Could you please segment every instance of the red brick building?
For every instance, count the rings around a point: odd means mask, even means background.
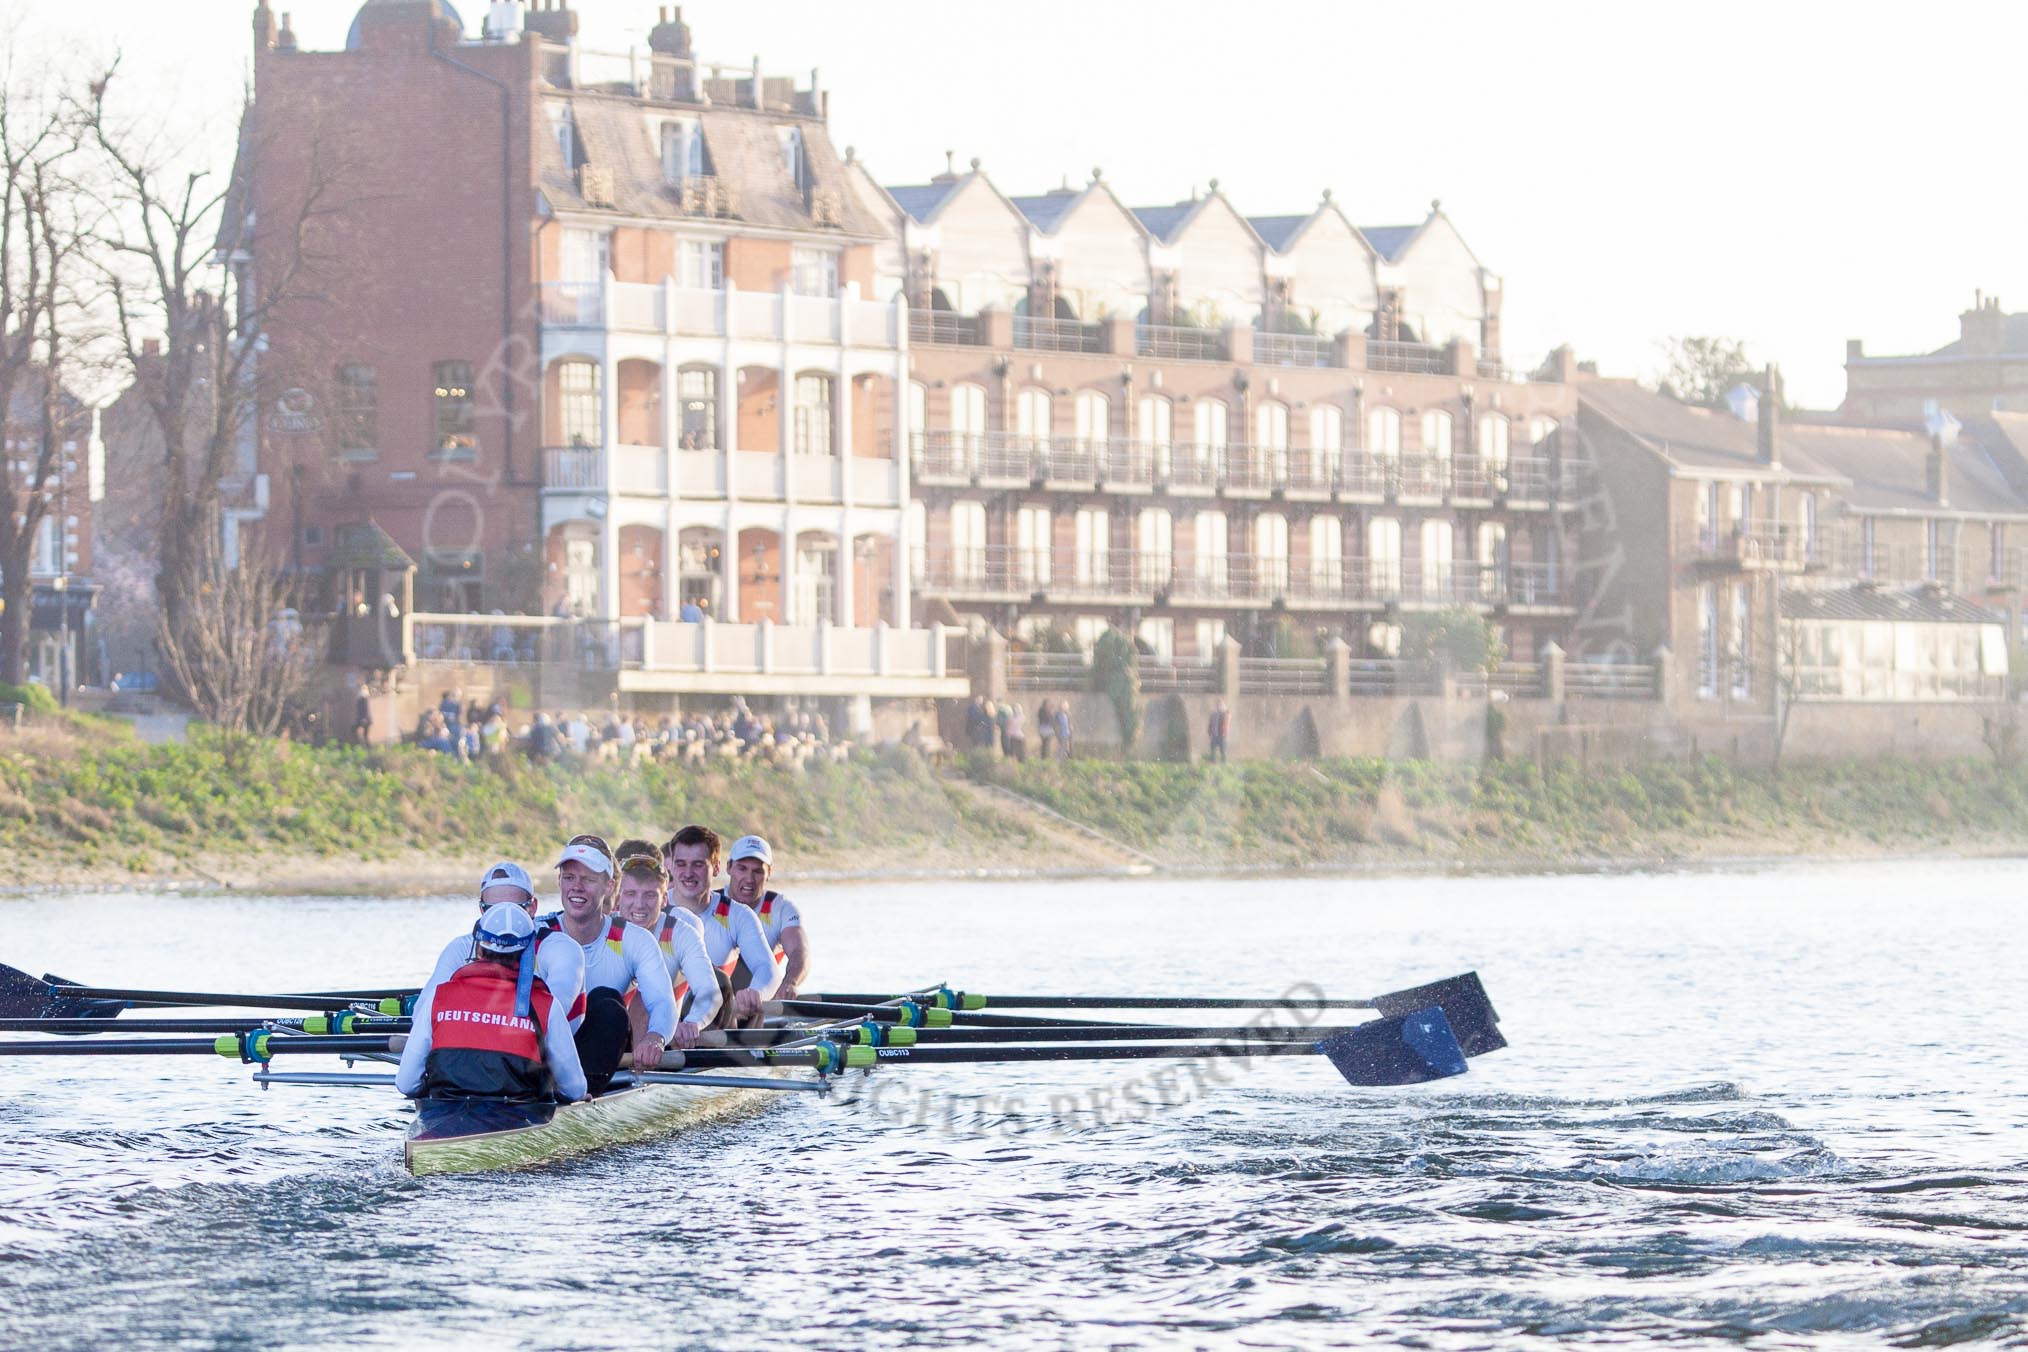
[[[296,269],[267,330],[256,436],[268,487],[268,527],[300,569],[319,572],[370,522],[416,561],[419,611],[516,611],[673,619],[684,613],[780,622],[907,623],[906,565],[899,555],[904,479],[894,418],[903,359],[897,306],[870,299],[872,250],[883,225],[849,198],[825,127],[823,94],[759,72],[699,64],[680,16],[664,15],[644,48],[609,55],[581,47],[573,11],[496,3],[475,40],[446,0],[367,0],[342,52],[303,52],[263,2],[255,12],[255,100],[241,144],[236,201],[260,223],[258,250],[236,263],[274,279]]]

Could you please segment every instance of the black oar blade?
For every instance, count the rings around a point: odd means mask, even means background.
[[[60,978],[46,975],[39,979],[11,966],[0,964],[0,1017],[36,1019],[46,1018],[113,1017],[125,1006],[117,1001],[81,999],[53,995],[50,989],[51,984],[64,984]]]
[[[1409,1013],[1380,1019],[1335,1035],[1315,1044],[1349,1083],[1360,1086],[1394,1086],[1420,1083],[1465,1073],[1468,1069],[1465,1053],[1439,1005]]]
[[[1375,1008],[1384,1016],[1404,1015],[1430,1006],[1441,1007],[1465,1055],[1470,1057],[1501,1049],[1508,1045],[1497,1027],[1498,1017],[1476,972],[1467,973],[1411,989],[1383,994],[1375,998]]]
[[[124,1001],[104,999],[68,997],[46,990],[46,998],[41,1017],[49,1018],[113,1018],[128,1007]],[[43,980],[47,987],[70,986],[78,984],[45,972]]]

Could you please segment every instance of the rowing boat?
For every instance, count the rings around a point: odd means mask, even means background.
[[[619,1086],[593,1098],[563,1104],[515,1103],[484,1099],[420,1100],[403,1150],[407,1169],[413,1175],[483,1172],[525,1168],[696,1127],[753,1110],[770,1096],[763,1089],[734,1087],[717,1078],[695,1085],[662,1082]],[[781,1073],[763,1068],[751,1073],[765,1078]]]
[[[821,994],[767,1003],[767,1027],[726,1032],[722,1045],[668,1052],[656,1070],[622,1073],[609,1092],[574,1104],[532,1104],[480,1099],[420,1101],[403,1149],[408,1170],[419,1175],[515,1170],[727,1119],[782,1091],[825,1093],[840,1072],[939,1066],[1172,1059],[1214,1062],[1231,1058],[1317,1056],[1354,1087],[1408,1086],[1464,1074],[1468,1059],[1507,1046],[1478,976],[1470,973],[1372,997],[1335,997],[1306,982],[1275,998],[1111,995],[978,996],[939,986],[902,994]],[[397,1060],[409,1026],[410,991],[384,993],[262,994],[111,989],[36,978],[0,964],[0,1030],[59,1035],[0,1042],[0,1056],[220,1056],[254,1066],[256,1084],[393,1088],[392,1073],[275,1070],[275,1056],[335,1055],[347,1065]],[[1121,1023],[988,1012],[989,1005],[1006,1010],[1251,1009],[1257,1016],[1240,1026]],[[127,1008],[147,1012],[180,1005],[263,1010],[245,1019],[118,1017]],[[1378,1018],[1334,1027],[1316,1022],[1329,1009],[1372,1010]],[[301,1018],[275,1018],[273,1010],[304,1010]],[[79,1001],[111,1006],[76,1014]],[[189,1036],[122,1037],[121,1031]]]

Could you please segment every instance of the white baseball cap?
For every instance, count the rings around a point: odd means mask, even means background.
[[[567,846],[554,866],[560,869],[565,863],[575,861],[601,875],[610,876],[613,868],[612,861],[595,846],[585,841]]]
[[[522,906],[511,903],[497,903],[487,908],[474,928],[474,936],[480,948],[499,953],[515,953],[524,950],[534,938],[536,931],[535,923]]]
[[[510,861],[500,861],[490,868],[482,878],[479,889],[481,893],[493,886],[511,886],[519,888],[533,901],[536,893],[529,875],[521,866]]]
[[[727,863],[749,858],[757,858],[772,868],[772,852],[768,842],[758,835],[747,835],[740,838],[733,844]]]

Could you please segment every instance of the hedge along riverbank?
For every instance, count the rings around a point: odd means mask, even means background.
[[[1362,760],[1196,764],[1102,761],[1012,763],[968,760],[967,773],[1016,791],[1136,847],[1188,868],[1355,865],[1390,858],[1529,864],[1668,857],[1830,853],[1859,846],[1885,850],[2028,847],[2028,769],[1985,762],[1885,762],[1789,768],[1780,778],[1709,759],[1600,772],[1505,761],[1480,766]]]
[[[878,752],[839,766],[815,761],[801,772],[747,763],[698,768],[663,763],[536,766],[515,755],[475,766],[409,749],[318,748],[196,731],[186,744],[148,746],[94,729],[41,727],[0,739],[0,858],[13,879],[53,881],[79,868],[144,876],[195,860],[258,862],[265,856],[384,860],[419,854],[451,862],[502,856],[539,862],[575,831],[662,839],[683,822],[702,821],[725,833],[761,830],[787,855],[843,860],[946,852],[950,841],[1023,841],[1021,823],[983,809],[972,796],[934,778],[911,751]]]

